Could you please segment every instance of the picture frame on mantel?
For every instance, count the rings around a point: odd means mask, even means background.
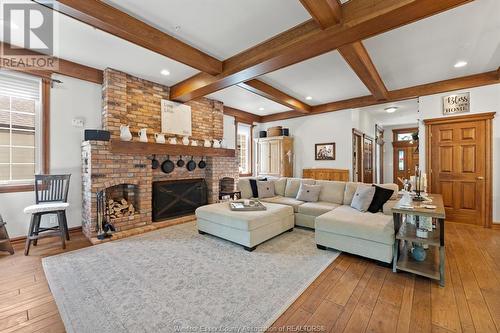
[[[315,144],[315,160],[335,160],[336,158],[335,143],[331,142],[333,143],[321,143]]]

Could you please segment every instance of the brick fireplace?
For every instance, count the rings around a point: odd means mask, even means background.
[[[126,185],[134,188],[135,213],[130,215],[112,219],[111,222],[118,231],[122,231],[145,226],[152,223],[152,192],[153,182],[169,180],[190,179],[204,179],[207,185],[208,203],[216,202],[218,198],[219,180],[224,177],[238,178],[237,158],[233,157],[204,157],[207,164],[205,169],[196,168],[192,173],[185,168],[176,167],[172,173],[166,174],[159,169],[151,169],[151,155],[141,154],[116,153],[111,150],[112,142],[86,141],[82,143],[82,171],[83,209],[82,224],[84,234],[90,238],[96,236],[97,222],[96,196],[98,192],[122,187]],[[169,87],[150,82],[112,69],[106,69],[104,72],[102,128],[110,131],[112,140],[119,140],[120,124],[128,124],[136,141],[138,129],[147,127],[149,140],[153,143],[153,133],[160,132],[161,125],[160,114],[160,100],[169,98]],[[223,103],[203,98],[188,103],[192,109],[192,138],[200,141],[206,138],[213,139],[223,139]],[[156,158],[161,162],[167,159],[167,155],[157,155]],[[169,156],[175,163],[181,156]],[[199,162],[202,156],[193,156],[194,161]],[[181,157],[187,162],[192,156]]]

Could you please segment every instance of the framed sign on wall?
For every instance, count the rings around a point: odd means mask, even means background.
[[[168,134],[172,134],[184,136],[191,136],[192,132],[191,112],[191,108],[190,106],[163,99],[161,101],[161,129],[162,133]]]
[[[470,94],[468,91],[467,93],[455,94],[443,97],[443,115],[462,113],[466,113],[470,112]]]

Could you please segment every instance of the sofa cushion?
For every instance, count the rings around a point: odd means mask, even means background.
[[[300,187],[301,183],[312,185],[316,184],[314,179],[289,178],[288,177],[285,191],[285,196],[291,198],[296,198],[298,192]]]
[[[375,192],[375,187],[369,186],[358,186],[358,187],[354,195],[351,205],[351,207],[356,209],[362,212],[366,212],[368,209],[373,199]]]
[[[266,198],[270,198],[275,196],[275,191],[274,182],[272,181],[260,181],[260,180],[256,182],[258,193],[258,197],[259,199]]]
[[[376,185],[372,185],[375,187],[375,193],[368,209],[368,211],[372,213],[376,213],[382,210],[384,204],[390,199],[394,192],[394,190],[385,188]]]
[[[310,185],[302,183],[300,186],[296,199],[301,201],[310,202],[314,202],[318,201],[319,195],[321,190],[321,186],[317,185]]]
[[[361,212],[349,206],[343,205],[329,212],[315,218],[315,226],[316,232],[323,231],[346,236],[368,240],[390,245],[394,245],[394,226],[392,217],[381,213],[372,214],[372,213]]]
[[[315,216],[319,216],[332,210],[338,207],[339,207],[339,205],[334,203],[323,201],[320,201],[316,202],[307,202],[299,206],[298,207],[298,212],[305,215]]]
[[[385,215],[388,215],[393,216],[392,208],[400,201],[398,200],[388,200],[383,206],[382,210]]]
[[[241,198],[244,199],[248,199],[253,197],[253,195],[250,183],[250,178],[239,178],[238,183],[238,188],[240,192],[241,190]]]
[[[345,182],[335,181],[316,181],[316,185],[321,185],[321,191],[319,197],[319,201],[324,201],[334,203],[339,205],[343,204],[344,195],[346,184]]]
[[[344,205],[351,205],[352,201],[353,198],[358,186],[368,186],[367,184],[358,182],[347,182],[345,188],[343,202]]]
[[[252,192],[252,197],[257,198],[259,197],[258,188],[257,183],[260,181],[266,181],[269,179],[265,178],[260,178],[249,178],[249,180]]]
[[[287,182],[287,178],[278,178],[280,179],[273,180],[275,184],[275,194],[279,196],[285,196],[285,190]]]
[[[230,210],[228,202],[213,204],[202,206],[196,209],[195,213],[197,218],[202,219],[233,228],[243,230],[253,230],[272,223],[277,219],[282,219],[294,214],[292,209],[288,206],[265,203],[267,210],[263,211],[247,211],[243,212]]]
[[[274,196],[276,197],[263,199],[260,201],[266,202],[280,204],[289,206],[293,206],[294,212],[298,212],[298,207],[304,203],[303,201],[297,200],[294,198],[283,197],[279,196]]]

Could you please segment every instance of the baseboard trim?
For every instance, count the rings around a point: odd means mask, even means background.
[[[493,222],[491,226],[491,228],[496,230],[500,230],[500,222]]]
[[[16,245],[24,243],[26,240],[26,236],[20,236],[18,237],[10,238],[10,241],[12,245]],[[70,235],[72,233],[81,233],[82,231],[82,227],[80,226],[76,227],[69,228]]]

